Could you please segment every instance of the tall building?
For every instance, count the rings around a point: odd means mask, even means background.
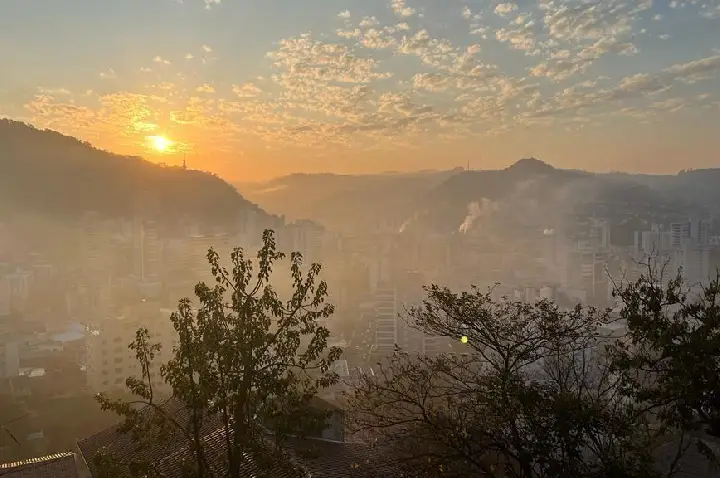
[[[87,337],[87,362],[86,371],[89,390],[96,393],[125,388],[125,381],[129,376],[141,377],[142,373],[133,351],[127,347],[135,338],[135,334],[140,327],[147,327],[150,333],[150,343],[160,343],[162,348],[155,358],[151,372],[154,388],[161,393],[168,393],[168,386],[161,380],[159,366],[171,359],[173,346],[177,343],[177,335],[169,318],[172,310],[159,308],[155,303],[143,303],[128,308],[119,316],[105,319],[94,325]]]
[[[650,231],[636,231],[634,235],[634,251],[636,256],[641,257],[647,257],[651,256],[660,258],[669,256],[673,246],[673,230],[666,230],[662,224],[653,224]]]
[[[323,242],[325,231],[324,227],[312,221],[306,220],[301,220],[287,226],[285,232],[289,236],[288,246],[292,252],[301,252],[305,263],[322,262]]]
[[[398,305],[396,289],[393,283],[389,282],[382,282],[378,286],[375,296],[375,319],[374,323],[375,335],[375,351],[381,354],[391,354],[395,346],[398,342]]]
[[[157,224],[153,221],[144,221],[142,220],[137,222],[136,239],[135,237],[138,264],[137,265],[137,275],[142,282],[155,282],[159,281],[162,268],[162,244],[159,238]]]
[[[696,218],[693,218],[685,222],[671,223],[670,228],[672,239],[671,243],[673,248],[680,248],[684,244],[688,242],[698,245],[707,245],[709,241],[709,237],[710,225],[708,221]]]

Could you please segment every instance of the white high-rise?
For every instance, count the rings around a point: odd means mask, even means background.
[[[391,353],[398,342],[398,305],[396,289],[394,285],[390,282],[381,282],[378,286],[375,296],[376,300],[375,315],[375,352],[388,354]]]

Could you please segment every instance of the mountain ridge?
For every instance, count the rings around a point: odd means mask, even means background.
[[[187,217],[209,228],[236,222],[240,214],[252,212],[261,216],[267,215],[260,207],[244,198],[236,188],[213,173],[157,164],[136,156],[124,156],[95,148],[90,143],[50,130],[40,130],[28,124],[0,118],[0,196],[8,214],[14,211],[24,211],[43,214],[61,219],[76,219],[89,209],[109,218],[134,216],[138,212],[146,217],[166,222],[177,222]]]

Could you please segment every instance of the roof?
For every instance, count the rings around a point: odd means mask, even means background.
[[[74,453],[68,452],[39,457],[16,462],[0,464],[0,475],[4,478],[74,478],[79,477],[76,465]]]
[[[378,476],[389,473],[387,466],[380,465],[378,461],[370,458],[373,451],[369,446],[357,443],[348,443],[312,438],[289,438],[280,451],[274,448],[272,436],[269,432],[266,436],[267,447],[262,456],[247,456],[242,471],[248,476],[271,476],[275,478],[302,478],[312,476],[313,478]],[[147,442],[134,440],[131,433],[120,433],[120,424],[80,441],[78,446],[93,476],[98,476],[93,456],[102,451],[121,463],[141,462],[154,464],[154,468],[164,476],[181,476],[185,461],[193,461],[191,443],[178,432]],[[202,431],[206,461],[215,474],[222,476],[226,467],[225,431],[219,419],[208,418]],[[189,423],[189,413],[178,401],[171,399],[161,406],[170,415],[182,425]],[[124,469],[117,477],[131,476]]]
[[[163,430],[158,427],[152,428],[155,434],[154,439],[147,439],[139,440],[134,437],[132,432],[123,433],[122,422],[79,441],[78,448],[91,473],[96,476],[98,470],[95,464],[95,457],[101,452],[111,456],[121,463],[139,462],[148,463],[157,463],[170,455],[173,451],[189,445],[189,441],[178,430]],[[190,423],[191,414],[178,399],[171,398],[159,405],[164,414],[177,422],[180,426],[185,427]],[[209,434],[220,426],[220,419],[211,417],[204,421],[202,432],[203,436]],[[149,409],[145,409],[143,413],[151,414]]]

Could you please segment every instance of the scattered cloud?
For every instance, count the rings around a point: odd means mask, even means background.
[[[112,79],[116,78],[116,74],[114,70],[112,69],[107,69],[109,70],[99,73],[99,77],[103,79]]]
[[[397,16],[402,18],[414,16],[416,12],[414,8],[407,6],[405,0],[392,0],[391,6],[393,11]]]
[[[246,83],[241,85],[233,85],[232,90],[235,95],[240,98],[254,98],[261,94],[262,90],[253,83]]]
[[[510,2],[506,3],[501,3],[496,6],[494,10],[494,13],[501,16],[506,16],[513,12],[518,10],[517,4]]]
[[[156,55],[153,74],[141,76],[144,95],[124,91],[104,94],[121,82],[105,82],[87,99],[62,88],[42,88],[25,106],[37,121],[75,131],[80,127],[97,134],[106,129],[132,141],[163,125],[205,132],[228,143],[238,134],[258,136],[274,147],[301,146],[320,150],[335,145],[361,148],[385,143],[413,144],[418,137],[454,141],[464,138],[504,134],[517,128],[557,126],[575,133],[614,116],[644,120],[706,108],[717,108],[716,88],[720,69],[720,50],[713,55],[699,51],[677,56],[651,70],[643,67],[643,48],[661,48],[678,40],[665,20],[678,12],[658,13],[650,0],[605,0],[598,2],[571,0],[539,0],[535,2],[474,3],[452,7],[444,18],[422,0],[386,0],[389,11],[333,12],[334,31],[306,32],[278,40],[258,65],[262,68],[237,79],[227,69],[221,80],[204,76],[215,68],[193,71],[197,63],[175,62]],[[693,11],[697,20],[720,19],[720,1],[671,1],[671,10]],[[183,57],[207,63],[214,48],[204,45]],[[100,78],[117,78],[114,70],[105,70]],[[165,52],[169,58],[183,58],[182,49],[176,53]],[[220,0],[205,0],[206,7],[220,5]],[[143,66],[139,71],[150,74],[151,69]]]
[[[211,87],[213,86],[206,84],[204,84],[196,88],[196,91],[200,93],[214,93],[215,91],[214,87]]]

